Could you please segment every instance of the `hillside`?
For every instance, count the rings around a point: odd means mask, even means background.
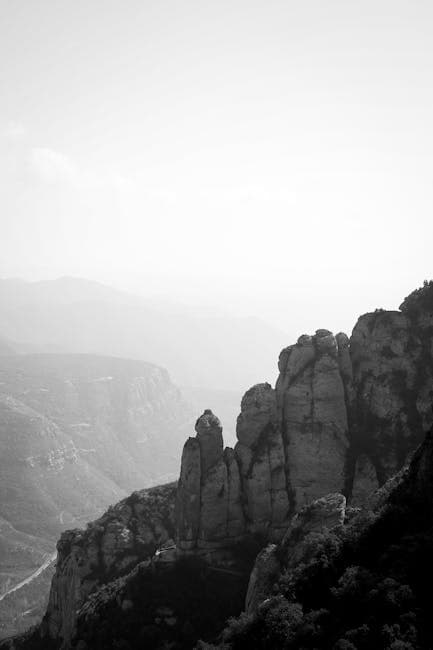
[[[301,648],[320,648],[324,650],[366,650],[370,648],[383,648],[387,650],[429,650],[433,645],[433,630],[431,624],[431,595],[433,536],[433,431],[417,451],[409,467],[398,479],[393,481],[360,513],[345,511],[344,502],[340,504],[342,517],[325,520],[325,499],[304,508],[280,545],[268,547],[257,559],[255,581],[251,583],[249,611],[238,618],[230,621],[216,645],[206,645],[207,649],[244,650],[251,648],[297,650]],[[328,514],[332,498],[334,494],[327,498]],[[314,511],[314,507],[321,512],[322,522]]]
[[[0,365],[0,611],[4,626],[6,612],[20,611],[19,597],[25,606],[29,597],[27,586],[13,593],[14,606],[10,605],[11,597],[1,598],[4,594],[35,571],[53,553],[57,536],[67,527],[79,525],[101,513],[107,506],[135,489],[174,478],[177,471],[177,460],[187,427],[191,420],[191,411],[165,370],[147,363],[92,355],[60,355],[39,354],[4,356]],[[48,577],[44,591],[48,595]],[[33,597],[31,607],[38,605]]]

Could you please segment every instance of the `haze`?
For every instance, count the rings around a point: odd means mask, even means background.
[[[40,280],[66,275],[86,277],[149,296],[260,317],[282,328],[291,338],[320,327],[350,331],[360,313],[379,307],[397,308],[404,296],[432,275],[432,217],[433,8],[430,2],[347,2],[135,1],[13,2],[1,1],[0,54],[1,96],[0,108],[0,276]]]

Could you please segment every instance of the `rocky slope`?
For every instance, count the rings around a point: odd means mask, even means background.
[[[176,528],[176,484],[170,484],[133,493],[83,530],[65,531],[58,543],[58,559],[47,611],[41,626],[13,642],[6,642],[5,647],[39,649],[80,647],[80,649],[122,647],[128,642],[133,648],[138,641],[145,647],[163,646],[170,641],[177,647],[189,648],[200,636],[216,634],[230,614],[241,609],[252,561],[256,550],[240,547],[226,561],[212,565],[196,556],[178,557],[174,543]],[[94,625],[97,618],[102,625]]]
[[[180,449],[191,420],[191,412],[165,370],[147,363],[87,355],[31,355],[2,356],[0,366],[0,613],[3,633],[11,628],[6,625],[14,612],[32,610],[37,604],[28,585],[13,593],[13,598],[3,596],[38,568],[55,549],[55,542],[62,530],[73,525],[80,525],[132,490],[176,477]]]
[[[431,595],[433,535],[433,436],[431,432],[416,452],[408,469],[387,483],[367,509],[360,512],[345,512],[343,495],[329,495],[304,507],[293,520],[282,543],[269,546],[259,554],[249,582],[245,613],[229,622],[216,645],[202,647],[229,650],[253,648],[297,650],[301,648],[322,648],[326,650],[352,650],[382,647],[387,650],[429,650],[433,643],[433,633],[431,625]]]
[[[85,602],[88,595],[113,579],[127,573],[141,561],[153,556],[156,550],[164,545],[173,544],[174,530],[174,504],[176,487],[175,483],[134,493],[129,497],[112,508],[84,531],[74,530],[65,532],[57,544],[58,560],[55,579],[52,584],[47,613],[44,623],[48,637],[70,639],[75,628],[76,614]]]
[[[218,569],[234,576],[239,573],[240,583],[232,588],[232,614],[239,612],[248,567],[241,560],[249,549],[271,542],[279,544],[258,558],[248,594],[248,609],[253,613],[266,591],[273,587],[273,575],[284,570],[290,580],[291,571],[315,557],[315,543],[320,552],[322,529],[340,529],[346,517],[346,499],[350,505],[366,504],[373,490],[381,486],[405,464],[431,424],[433,348],[433,285],[428,285],[404,302],[399,313],[379,311],[361,316],[350,338],[319,329],[314,336],[301,336],[296,344],[282,350],[279,361],[279,375],[274,389],[270,384],[256,384],[244,395],[237,423],[237,442],[234,449],[223,449],[222,426],[212,411],[206,410],[196,423],[196,436],[188,439],[184,447],[177,491],[173,529],[177,548],[153,557],[147,548],[136,570],[116,581],[117,568],[104,587],[76,569],[68,570],[74,563],[70,545],[61,548],[52,594],[60,591],[90,594],[75,617],[67,606],[63,618],[55,613],[58,597],[53,595],[41,633],[43,641],[57,647],[117,647],[134,648],[134,634],[142,635],[154,647],[163,647],[167,637],[177,648],[191,647],[192,639],[203,633],[202,621],[191,622],[191,599],[186,597],[186,612],[178,589],[173,586],[180,561],[202,562],[195,578]],[[404,503],[408,503],[416,488],[421,496],[428,477],[429,459],[425,444],[413,461],[408,488],[400,488]],[[298,622],[302,620],[302,606],[292,607],[283,602],[284,610]],[[139,613],[144,605],[149,613],[144,632],[139,626]],[[341,544],[332,532],[331,539],[325,538],[325,552]],[[389,487],[377,497],[377,509],[385,506]],[[203,637],[209,640],[221,618],[217,618]],[[157,603],[172,614],[159,615]],[[153,514],[144,523],[152,528]],[[137,596],[146,585],[147,596]],[[101,631],[96,621],[103,621],[105,631]],[[323,592],[316,583],[318,597]],[[57,615],[58,623],[50,627]],[[203,603],[209,603],[202,592]],[[214,584],[209,574],[208,584]]]

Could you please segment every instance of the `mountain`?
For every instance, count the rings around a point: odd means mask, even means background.
[[[433,282],[407,297],[398,312],[379,311],[361,316],[350,338],[321,329],[282,351],[279,362],[280,374],[274,388],[266,383],[253,386],[244,394],[236,428],[238,441],[234,449],[223,449],[222,427],[217,417],[208,408],[196,422],[196,434],[184,444],[179,482],[134,493],[85,529],[64,532],[58,544],[58,558],[46,615],[40,628],[9,643],[10,648],[166,648],[192,648],[202,637],[201,647],[218,638],[217,648],[359,648],[384,647],[392,649],[431,648],[428,593],[431,582],[433,436],[421,442],[432,424],[433,370]],[[220,637],[227,617],[239,615],[245,607],[246,612],[231,622]]]
[[[7,631],[20,623],[11,623],[17,612],[39,607],[44,588],[39,587],[39,598],[30,597],[27,583],[18,591],[15,585],[26,580],[54,554],[56,538],[68,526],[79,525],[101,513],[107,506],[133,490],[173,478],[177,472],[178,457],[186,431],[191,422],[191,410],[164,369],[144,362],[91,355],[18,354],[0,358],[0,617]],[[49,565],[38,581],[51,579]],[[48,583],[44,592],[48,596]]]
[[[238,390],[248,384],[273,377],[275,372],[273,361],[278,351],[286,342],[286,335],[261,320],[253,318],[235,318],[230,316],[210,313],[203,308],[199,314],[179,305],[149,300],[90,281],[73,278],[62,278],[54,281],[29,282],[9,279],[0,281],[0,335],[22,344],[35,346],[32,351],[87,353],[124,357],[153,362],[167,368],[178,385],[225,390]]]
[[[433,430],[416,452],[408,468],[371,499],[368,508],[361,512],[346,510],[344,496],[335,494],[329,495],[304,507],[294,519],[280,545],[269,545],[257,558],[247,593],[246,612],[226,626],[217,644],[202,647],[230,650],[253,648],[297,650],[303,648],[346,650],[381,648],[388,650],[426,650],[433,647],[433,630],[431,624],[431,596],[433,536]]]

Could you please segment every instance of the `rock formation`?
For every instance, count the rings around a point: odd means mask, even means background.
[[[196,423],[197,436],[185,444],[178,494],[178,546],[184,550],[227,547],[244,535],[259,534],[268,541],[279,541],[285,533],[290,518],[296,510],[325,494],[341,491],[353,505],[365,505],[370,494],[402,468],[432,422],[430,407],[433,396],[433,305],[426,299],[433,289],[428,286],[418,294],[405,300],[399,312],[377,311],[360,317],[350,340],[343,332],[336,335],[325,329],[317,330],[314,336],[302,335],[295,344],[284,349],[279,358],[279,375],[274,389],[267,383],[254,385],[244,394],[236,429],[238,441],[234,450],[227,448],[223,454],[221,429],[217,418],[208,410]]]
[[[52,582],[47,613],[42,628],[42,635],[59,639],[67,648],[74,633],[77,613],[90,594],[114,578],[125,574],[141,561],[153,556],[156,550],[165,544],[173,544],[174,530],[174,507],[176,484],[170,484],[136,492],[110,509],[98,520],[88,525],[87,530],[73,530],[63,533],[57,545],[58,555],[56,573]]]
[[[261,551],[257,557],[251,574],[246,597],[245,610],[249,614],[254,612],[260,603],[272,595],[274,584],[281,574],[283,567],[290,570],[300,563],[307,550],[304,541],[310,533],[321,533],[332,530],[343,525],[345,517],[346,505],[346,499],[342,494],[334,493],[321,498],[303,507],[292,519],[285,535],[280,545],[270,544]]]
[[[45,624],[51,635],[71,636],[74,624],[72,612],[93,591],[96,604],[99,587],[151,554],[151,549],[175,536],[178,558],[200,558],[213,565],[234,560],[241,545],[259,539],[262,546],[276,541],[284,555],[286,568],[301,561],[303,552],[302,540],[311,533],[338,528],[344,520],[346,500],[353,505],[366,503],[374,489],[385,485],[389,478],[404,466],[433,420],[430,408],[433,396],[433,302],[429,286],[429,296],[422,292],[404,302],[400,312],[379,311],[361,316],[350,338],[321,329],[311,336],[301,336],[296,343],[280,352],[279,373],[275,388],[266,383],[254,385],[244,395],[237,423],[237,445],[224,450],[221,424],[212,411],[206,409],[196,423],[196,436],[185,442],[176,497],[172,488],[167,501],[171,524],[158,525],[158,508],[145,509],[142,513],[116,515],[117,521],[103,526],[105,535],[93,545],[91,536],[80,538],[78,532],[59,545],[59,561]],[[247,598],[249,611],[272,588],[273,576],[281,560],[272,545],[258,557]],[[139,544],[141,551],[137,554],[136,531],[144,526],[152,532],[149,543]],[[430,490],[428,471],[417,472],[418,491]],[[95,583],[94,561],[99,563]],[[418,457],[418,464],[424,463],[425,455]]]
[[[238,442],[235,448],[235,456],[239,465],[247,530],[251,532],[268,533],[269,528],[277,532],[284,529],[290,507],[289,502],[290,496],[285,469],[286,459],[281,429],[278,423],[276,393],[269,384],[259,384],[248,390],[241,402],[241,411],[237,423],[237,432]]]
[[[430,427],[432,420],[430,407],[433,395],[432,363],[433,357],[431,346],[432,332],[428,327],[421,327],[407,312],[394,312],[378,311],[361,317],[354,329],[350,345],[355,391],[355,397],[350,411],[352,455],[349,461],[353,463],[364,454],[367,461],[361,459],[365,472],[358,466],[355,471],[349,466],[349,490],[357,491],[356,481],[365,482],[368,475],[372,476],[372,488],[378,482],[380,486],[403,465],[411,451],[420,443],[422,434]],[[356,480],[352,489],[350,479]]]
[[[296,345],[285,349],[281,354],[279,364],[280,373],[276,386],[277,400],[287,462],[287,474],[293,493],[294,506],[298,507],[328,492],[341,490],[344,483],[344,475],[348,444],[348,420],[345,396],[345,379],[340,368],[339,362],[344,350],[339,350],[337,339],[328,330],[318,330],[315,336],[301,336]]]
[[[198,645],[207,648],[231,650],[254,647],[267,648],[283,647],[292,650],[309,647],[342,649],[369,648],[400,648],[428,650],[433,646],[433,633],[431,623],[431,583],[432,573],[431,552],[433,541],[433,436],[430,432],[414,454],[409,467],[387,482],[369,510],[344,516],[344,496],[331,495],[306,506],[293,518],[283,542],[279,546],[270,545],[258,555],[247,592],[246,613],[236,620],[231,620],[220,637],[224,643]]]
[[[217,548],[237,539],[243,534],[245,529],[241,504],[240,480],[238,467],[232,451],[228,447],[224,453],[223,446],[222,428],[219,420],[210,410],[206,410],[196,423],[196,438],[189,438],[185,444],[182,456],[181,470],[177,493],[177,546],[182,550]]]

